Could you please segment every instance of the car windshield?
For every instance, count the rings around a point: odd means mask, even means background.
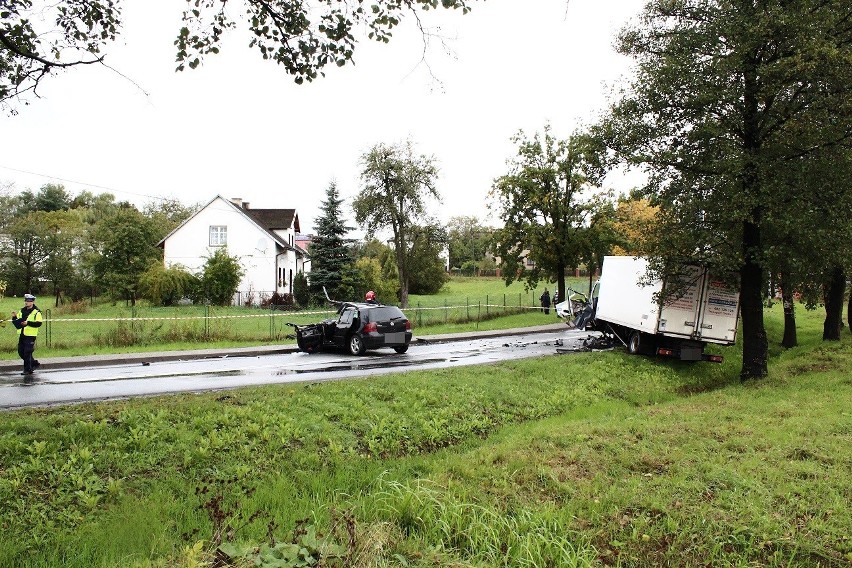
[[[366,317],[367,321],[375,322],[384,321],[388,321],[406,318],[399,308],[392,306],[382,306],[363,311]]]

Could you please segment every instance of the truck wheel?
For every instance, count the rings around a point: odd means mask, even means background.
[[[405,354],[408,349],[408,344],[404,344],[406,345],[397,346],[393,347],[396,353],[401,354]]]
[[[365,348],[362,338],[358,334],[353,334],[349,340],[349,350],[351,354],[356,356],[364,354]]]
[[[628,341],[628,349],[629,353],[635,355],[640,354],[642,346],[641,343],[641,332],[635,330],[631,335]]]

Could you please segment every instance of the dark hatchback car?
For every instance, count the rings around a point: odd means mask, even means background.
[[[353,355],[362,355],[366,350],[387,347],[392,348],[398,353],[406,353],[412,338],[411,323],[401,310],[395,306],[376,304],[347,302],[341,304],[336,317],[315,324],[301,325],[290,324],[295,328],[297,343],[300,350],[309,353],[322,349],[346,349]]]

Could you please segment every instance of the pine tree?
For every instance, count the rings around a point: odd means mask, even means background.
[[[315,234],[312,238],[310,253],[311,259],[310,286],[313,296],[319,300],[324,299],[323,286],[325,286],[330,296],[335,299],[354,299],[355,292],[352,288],[354,265],[355,260],[351,248],[352,240],[344,237],[353,228],[347,226],[342,218],[341,207],[344,200],[340,198],[335,181],[331,181],[326,191],[326,200],[322,202],[322,214],[314,227]]]

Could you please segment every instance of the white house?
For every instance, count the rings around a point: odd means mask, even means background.
[[[180,265],[194,273],[199,273],[210,256],[219,248],[226,247],[229,255],[238,259],[245,272],[239,287],[239,294],[235,301],[241,303],[270,297],[273,292],[284,294],[292,293],[294,275],[309,268],[307,253],[296,244],[296,234],[300,232],[299,220],[295,209],[250,209],[249,203],[239,198],[226,199],[221,196],[216,197],[186,220],[157,244],[164,249],[164,263],[166,267]]]

